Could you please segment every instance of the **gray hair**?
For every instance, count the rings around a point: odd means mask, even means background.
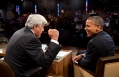
[[[91,16],[86,20],[92,20],[95,26],[96,26],[100,25],[102,29],[104,25],[104,23],[103,19],[99,16]]]
[[[42,15],[38,14],[30,14],[28,17],[26,22],[25,25],[26,26],[30,28],[33,28],[34,24],[39,25],[37,26],[41,26],[43,23],[44,25],[48,23],[47,21]]]

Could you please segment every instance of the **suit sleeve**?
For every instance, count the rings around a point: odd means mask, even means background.
[[[34,61],[38,63],[38,65],[40,65],[42,67],[49,67],[50,66],[52,62],[55,58],[58,52],[60,51],[61,47],[62,46],[55,44],[57,43],[50,42],[48,46],[48,48],[45,53],[43,51],[41,47],[41,43],[40,43],[39,39],[33,39],[29,41],[26,46],[26,52],[28,56],[34,60]]]
[[[85,56],[86,54],[86,57],[83,57],[78,61],[80,65],[89,69],[90,68],[92,68],[93,69],[92,65],[93,67],[94,65],[94,69],[95,67],[97,63],[97,61],[100,55],[100,51],[99,53],[100,50],[93,44],[91,42],[88,46]]]

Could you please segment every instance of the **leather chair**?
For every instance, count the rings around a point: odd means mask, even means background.
[[[97,61],[96,71],[94,72],[92,72],[79,65],[74,65],[74,77],[119,77],[119,55],[114,55],[116,56],[103,57],[99,58],[98,63]]]
[[[0,77],[16,77],[14,72],[8,63],[3,60],[0,60]],[[38,71],[42,70],[42,67],[38,67],[34,68],[25,72],[24,75],[26,77],[30,77],[35,73]]]

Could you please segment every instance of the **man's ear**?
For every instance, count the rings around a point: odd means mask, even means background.
[[[97,32],[101,30],[101,25],[97,25],[97,29],[96,30]]]
[[[35,34],[37,30],[37,25],[34,24],[32,30],[34,33]]]
[[[97,25],[97,27],[100,31],[101,28],[101,25]]]
[[[37,25],[35,23],[33,26],[33,29],[36,29],[37,27]]]

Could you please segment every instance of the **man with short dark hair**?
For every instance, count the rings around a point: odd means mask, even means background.
[[[103,28],[104,24],[103,19],[99,16],[92,16],[87,19],[85,28],[87,35],[87,37],[93,37],[89,42],[87,46],[87,50],[83,51],[84,50],[79,51],[75,57],[73,58],[73,62],[76,63],[77,63],[82,66],[94,72],[95,72],[96,67],[98,59],[101,57],[112,56],[115,54],[115,45],[113,40],[111,36],[107,33],[103,31]]]

